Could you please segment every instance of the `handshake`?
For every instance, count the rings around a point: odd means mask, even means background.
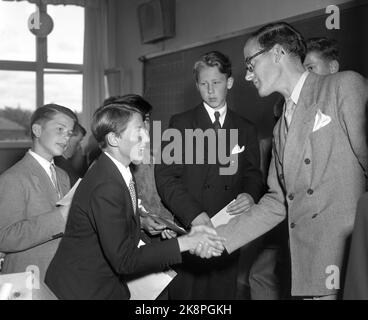
[[[216,230],[206,225],[197,225],[192,227],[190,233],[186,235],[182,236],[177,239],[179,244],[180,251],[183,252],[188,251],[192,254],[196,254],[202,258],[207,258],[216,257],[220,256],[225,248],[224,245],[225,239],[217,235]]]

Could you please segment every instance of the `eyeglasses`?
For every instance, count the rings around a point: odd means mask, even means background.
[[[246,70],[252,73],[254,72],[254,66],[251,61],[256,57],[270,50],[270,49],[265,48],[257,52],[253,55],[245,59]]]

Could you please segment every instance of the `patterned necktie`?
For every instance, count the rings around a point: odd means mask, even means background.
[[[214,114],[215,118],[215,121],[213,122],[213,126],[216,132],[218,132],[218,131],[221,127],[220,120],[219,122],[220,114],[217,110]]]
[[[51,179],[54,186],[56,190],[58,197],[58,199],[61,199],[61,194],[59,186],[57,179],[55,167],[54,163],[51,163],[50,165]]]
[[[291,98],[290,98],[285,102],[286,104],[285,116],[286,126],[286,131],[288,131],[289,130],[293,115],[295,108],[295,104]]]
[[[134,186],[134,182],[132,178],[131,179],[129,183],[129,191],[131,198],[134,211],[135,214],[136,212],[136,194]]]

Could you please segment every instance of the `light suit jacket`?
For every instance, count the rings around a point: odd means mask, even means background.
[[[365,189],[365,170],[367,163],[367,151],[365,139],[365,108],[368,95],[368,89],[362,77],[355,72],[347,71],[324,77],[309,73],[302,89],[289,131],[286,138],[284,114],[274,128],[273,152],[268,179],[269,192],[249,211],[231,220],[228,224],[218,228],[219,234],[227,238],[226,249],[231,252],[271,229],[287,217],[289,228],[289,239],[292,274],[292,296],[326,295],[336,293],[336,287],[330,286],[329,272],[336,274],[337,267],[341,274],[347,241],[352,231],[358,199]],[[328,124],[313,132],[317,110],[332,120]]]
[[[6,254],[2,273],[12,273],[25,272],[28,266],[37,266],[40,273],[40,290],[33,290],[35,299],[45,299],[54,298],[43,284],[46,270],[57,249],[60,239],[59,239],[65,228],[65,220],[55,206],[58,199],[57,193],[48,175],[38,162],[27,152],[23,158],[0,176],[0,251]],[[64,196],[70,188],[69,178],[63,170],[56,166],[56,174],[61,191]]]

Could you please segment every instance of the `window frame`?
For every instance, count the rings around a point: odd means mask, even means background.
[[[44,105],[44,74],[81,74],[83,77],[84,69],[83,64],[60,63],[50,62],[47,61],[47,37],[42,38],[35,36],[36,46],[36,61],[20,61],[0,60],[0,71],[33,71],[36,75],[36,109]],[[19,148],[22,144],[26,147],[30,146],[33,142],[15,141],[0,141],[0,148],[11,148],[9,147]],[[38,9],[40,13],[47,13],[47,5],[42,3],[36,4],[35,5]],[[83,112],[83,105],[82,107],[82,114]]]

